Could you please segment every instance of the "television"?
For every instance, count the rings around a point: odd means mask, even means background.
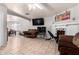
[[[35,25],[44,25],[44,19],[42,18],[35,18],[37,19],[32,19],[32,24]]]

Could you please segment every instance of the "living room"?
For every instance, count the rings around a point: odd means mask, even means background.
[[[7,17],[6,21],[4,20],[3,19],[3,23],[0,24],[4,25],[6,22],[7,24],[7,26],[5,25],[3,28],[3,25],[1,30],[3,31],[1,33],[5,33],[7,32],[8,36],[8,39],[6,39],[7,38],[5,34],[1,37],[3,39],[5,40],[1,41],[1,39],[0,40],[1,42],[0,43],[1,45],[0,46],[4,49],[0,50],[1,53],[0,54],[28,54],[26,55],[30,54],[39,55],[39,54],[48,55],[73,55],[71,54],[75,55],[79,54],[78,41],[75,43],[74,40],[76,40],[78,36],[79,28],[79,23],[78,21],[79,15],[78,11],[79,5],[78,3],[54,3],[56,4],[52,3],[53,4],[49,3],[44,4],[40,3],[42,4],[2,4],[0,6],[2,9],[0,9],[3,15],[4,13],[5,17]],[[2,30],[4,29],[4,27],[7,27],[7,28],[8,32],[5,30]],[[28,10],[27,5],[30,6]],[[40,7],[41,5],[42,7],[42,8]],[[4,35],[5,35],[5,39],[4,36]],[[3,44],[6,43],[8,44]],[[4,6],[6,5],[6,7]],[[11,8],[12,7],[14,8]],[[25,8],[22,8],[23,7]],[[45,9],[42,9],[43,8]],[[23,14],[24,13],[26,14]],[[72,52],[73,51],[75,52]]]

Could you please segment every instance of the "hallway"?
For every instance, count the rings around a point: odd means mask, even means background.
[[[49,40],[41,39],[33,38],[35,39],[30,38],[26,38],[22,36],[17,36],[15,37],[10,37],[8,38],[8,42],[6,47],[0,50],[0,54],[5,54],[3,55],[7,54],[11,54],[16,55],[16,54],[23,55],[53,55],[58,54],[57,45],[54,40]]]

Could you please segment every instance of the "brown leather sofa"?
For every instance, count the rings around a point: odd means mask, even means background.
[[[23,31],[25,37],[32,38],[36,38],[37,36],[37,30],[35,29],[30,29],[27,31]]]
[[[58,45],[58,49],[60,53],[60,55],[79,55],[79,49],[76,45],[72,44],[74,43],[72,42],[74,37],[78,37],[79,37],[79,34],[78,34],[74,36],[61,35],[59,37]],[[75,39],[76,39],[77,38],[75,38]]]

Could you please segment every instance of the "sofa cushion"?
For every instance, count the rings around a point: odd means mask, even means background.
[[[78,47],[79,47],[79,33],[77,33],[74,37],[72,42],[74,42],[72,43]]]

